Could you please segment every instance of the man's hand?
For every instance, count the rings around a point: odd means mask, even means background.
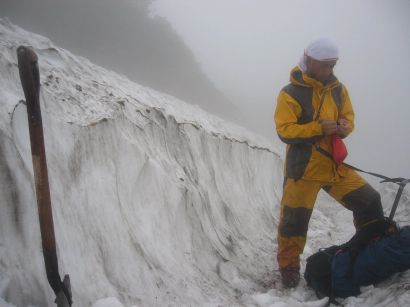
[[[323,134],[327,136],[327,135],[331,135],[337,132],[338,129],[337,122],[333,120],[321,120],[320,123],[322,127],[323,133]]]
[[[351,125],[349,121],[345,119],[339,119],[338,121],[337,130],[337,134],[342,137],[344,137],[348,135],[351,131]]]

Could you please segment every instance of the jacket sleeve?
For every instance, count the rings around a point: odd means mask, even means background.
[[[278,97],[274,118],[278,135],[283,142],[289,144],[298,144],[303,143],[308,144],[312,144],[324,134],[321,126],[317,120],[302,124],[298,123],[298,120],[302,113],[302,109],[298,102],[293,99],[290,95],[283,91],[281,91]]]
[[[351,128],[350,132],[346,135],[343,136],[343,138],[347,136],[353,131],[354,127],[354,119],[355,117],[353,107],[347,90],[345,86],[343,86],[342,91],[342,101],[343,101],[341,110],[339,116],[339,118],[343,118],[349,121]]]

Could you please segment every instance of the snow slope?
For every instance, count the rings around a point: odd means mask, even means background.
[[[32,46],[39,57],[42,112],[55,227],[61,275],[70,274],[73,291],[74,306],[324,306],[327,300],[317,300],[313,292],[302,282],[297,289],[285,291],[279,285],[275,258],[277,221],[282,181],[282,147],[273,145],[237,126],[210,115],[198,108],[129,81],[125,77],[108,71],[53,45],[48,39],[25,31],[4,19],[0,19],[0,190],[0,306],[54,306],[54,296],[47,283],[42,256],[32,170],[25,105],[20,102],[24,97],[19,80],[16,55],[18,45]],[[352,232],[351,215],[322,193],[311,221],[309,240],[304,257],[321,247],[348,239]],[[410,302],[409,288],[410,274],[406,271],[375,287],[368,287],[359,298],[349,298],[344,301],[346,306],[402,306]],[[398,214],[403,222],[410,222],[409,195],[405,192]],[[395,186],[385,186],[383,192],[386,203],[393,202]]]

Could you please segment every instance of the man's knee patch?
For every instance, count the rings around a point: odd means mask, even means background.
[[[296,207],[298,208],[289,207],[285,205],[283,209],[283,214],[281,223],[279,231],[280,235],[284,237],[291,237],[300,236],[305,237],[307,233],[308,229],[309,220],[312,213],[312,209],[310,209],[303,207]]]
[[[368,184],[365,185],[346,194],[342,197],[342,201],[349,210],[355,211],[359,211],[364,209],[370,204],[376,201],[380,200],[380,194],[375,190]]]
[[[351,210],[354,214],[355,222],[359,225],[367,222],[371,220],[379,219],[383,219],[383,211],[381,203],[381,198],[379,193],[375,190],[368,184],[350,192],[343,196],[342,201],[345,205],[347,209]]]

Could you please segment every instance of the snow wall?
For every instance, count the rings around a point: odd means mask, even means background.
[[[5,300],[18,306],[54,306],[52,293],[45,276],[39,231],[26,110],[18,73],[16,50],[19,45],[31,46],[38,55],[41,79],[41,102],[53,212],[61,275],[70,274],[75,306],[88,306],[97,299],[111,296],[119,298],[123,303],[145,306],[182,305],[198,305],[202,302],[226,302],[228,296],[235,302],[235,292],[249,287],[249,283],[259,285],[274,266],[275,231],[282,176],[281,159],[274,150],[252,135],[199,109],[170,97],[132,83],[123,77],[107,71],[52,45],[49,40],[18,28],[5,19],[0,22],[0,67],[1,139],[0,252],[0,294]]]

